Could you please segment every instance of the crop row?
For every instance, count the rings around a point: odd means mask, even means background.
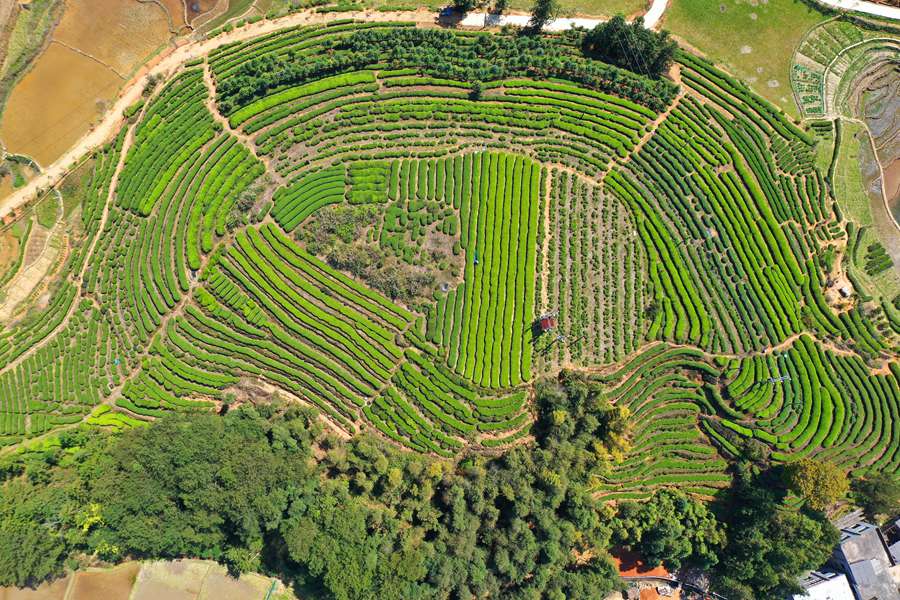
[[[433,330],[438,331],[450,366],[468,379],[486,387],[506,387],[530,379],[532,343],[530,330],[534,315],[535,249],[540,190],[540,170],[537,164],[512,155],[483,153],[462,164],[462,190],[459,213],[461,246],[465,253],[464,283],[447,294],[444,313],[435,313]]]
[[[900,427],[897,420],[900,415],[900,398],[896,368],[887,374],[873,375],[858,357],[840,355],[823,349],[807,336],[803,336],[785,352],[774,355],[758,356],[732,362],[728,371],[729,381],[725,389],[726,399],[735,411],[728,426],[741,435],[754,437],[773,446],[777,459],[790,460],[811,454],[821,455],[858,473],[897,469],[900,464]]]

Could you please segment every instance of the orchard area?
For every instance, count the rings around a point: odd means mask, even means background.
[[[837,534],[824,516],[848,493],[848,475],[861,498],[873,498],[871,482],[900,469],[899,299],[878,301],[842,274],[841,259],[855,225],[841,213],[828,173],[815,162],[823,127],[802,127],[716,66],[651,33],[640,42],[656,49],[651,66],[608,50],[623,30],[549,36],[440,30],[403,23],[335,21],[323,26],[292,28],[221,47],[149,89],[115,140],[94,155],[80,185],[83,242],[70,253],[45,310],[0,331],[0,445],[6,446],[0,525],[0,583],[34,583],[81,559],[196,556],[224,561],[232,569],[277,571],[311,592],[339,598],[588,598],[620,586],[607,550],[624,545],[670,567],[701,566],[730,598],[777,597],[828,556]],[[39,523],[57,519],[49,537]]]

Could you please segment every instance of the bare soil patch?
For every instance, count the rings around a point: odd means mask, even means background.
[[[248,600],[265,597],[270,585],[270,580],[262,576],[254,574],[243,575],[240,579],[231,578],[221,567],[213,566],[210,571],[197,600],[218,600],[226,598],[238,600]]]
[[[156,52],[164,48],[173,36],[166,7],[162,3],[133,0],[68,0],[62,17],[47,48],[35,61],[31,69],[12,90],[0,124],[0,136],[9,151],[30,156],[43,166],[48,166],[83,136],[105,111],[116,92],[134,72]],[[183,25],[184,13],[173,9],[179,23]],[[181,0],[165,0],[176,8]]]
[[[188,27],[188,23],[185,19],[187,13],[185,4],[185,0],[137,0],[143,2],[152,2],[162,6],[168,15],[171,29],[175,33],[185,33],[185,29]]]
[[[39,226],[35,226],[28,242],[23,260],[23,267],[29,267],[40,257],[43,252],[50,234],[50,231],[43,227]]]
[[[3,198],[10,194],[14,191],[13,180],[11,175],[7,175],[9,176],[0,177],[0,198]]]
[[[199,596],[206,575],[210,568],[208,564],[197,561],[172,561],[168,562],[151,562],[145,564],[137,578],[131,600],[194,600]]]
[[[8,285],[5,298],[0,306],[0,323],[5,323],[16,314],[20,312],[19,308],[28,298],[40,293],[39,285],[43,290],[50,283],[49,278],[50,273],[59,267],[60,260],[65,242],[62,233],[58,231],[51,235],[55,237],[48,238],[43,250],[35,260],[19,272]],[[25,254],[31,251],[30,242]],[[36,225],[37,230],[42,229]]]
[[[0,233],[0,275],[3,275],[16,261],[18,257],[20,246],[19,239],[13,234],[11,228]]]
[[[79,572],[75,574],[75,581],[67,600],[128,600],[132,587],[141,568],[141,564],[137,562],[130,562],[110,570]]]
[[[0,124],[0,137],[10,152],[28,155],[42,165],[50,164],[77,141],[89,128],[92,123],[105,112],[107,102],[113,98],[122,79],[105,66],[65,46],[53,42],[12,91]]]
[[[67,577],[43,584],[34,589],[28,588],[0,588],[0,600],[64,600],[67,588],[72,575],[67,576]]]
[[[895,214],[898,212],[897,207],[900,202],[900,158],[896,158],[890,165],[884,168],[884,182],[885,192],[889,203],[894,209]]]
[[[60,41],[92,56],[119,72],[126,75],[146,60],[153,51],[166,43],[170,36],[168,19],[164,7],[154,2],[138,2],[134,0],[68,0],[66,11],[54,34],[54,40]]]

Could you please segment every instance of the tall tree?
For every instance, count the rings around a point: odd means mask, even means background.
[[[822,511],[845,496],[849,489],[849,482],[845,473],[832,463],[805,458],[786,467],[786,485],[806,501],[807,506],[813,510]]]
[[[663,563],[670,569],[677,570],[686,562],[706,569],[718,562],[718,555],[725,542],[724,530],[704,503],[676,490],[666,489],[659,492],[647,502],[626,502],[621,505],[614,524],[615,537],[619,543],[628,545],[639,552],[652,567]]]
[[[727,526],[728,540],[715,571],[715,588],[733,600],[754,600],[760,598],[779,598],[799,592],[798,578],[805,572],[819,567],[827,560],[839,538],[837,530],[819,513],[807,514],[785,506],[777,491],[778,485],[768,473],[760,472],[750,465],[742,464],[738,468],[726,502],[721,511]]]
[[[539,33],[546,24],[556,19],[558,15],[559,8],[557,0],[536,0],[531,12],[531,18],[528,24],[528,30],[533,33]]]
[[[880,515],[892,516],[900,510],[900,477],[895,474],[885,472],[857,480],[852,484],[859,502],[865,511],[868,518],[874,520]]]
[[[592,30],[585,34],[582,41],[582,49],[585,54],[611,64],[654,78],[658,78],[667,72],[671,64],[678,46],[671,38],[669,32],[664,30],[658,33],[644,27],[643,17],[639,17],[629,24],[622,15],[617,15],[607,22],[599,24]]]

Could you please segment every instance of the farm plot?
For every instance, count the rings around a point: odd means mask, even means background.
[[[707,497],[728,483],[728,462],[754,440],[779,461],[821,455],[861,474],[897,468],[897,323],[887,304],[874,305],[857,289],[838,302],[836,284],[848,244],[858,263],[881,275],[887,254],[846,222],[832,190],[841,180],[822,170],[815,137],[703,58],[679,56],[680,89],[575,58],[555,40],[420,30],[403,24],[343,22],[286,30],[217,50],[202,63],[187,64],[151,96],[116,140],[97,155],[82,194],[81,218],[87,242],[69,255],[45,309],[0,332],[0,443],[13,444],[79,421],[117,429],[142,424],[168,411],[210,411],[246,398],[256,385],[315,407],[347,435],[369,429],[409,449],[445,456],[528,441],[534,380],[583,367],[609,400],[629,410],[632,427],[625,451],[608,457],[593,485],[597,495],[613,499],[645,495],[656,486],[673,485]],[[423,293],[395,296],[354,262],[436,271]],[[359,210],[366,222],[342,232],[350,241],[312,243],[317,228],[346,226],[341,217]],[[535,331],[537,316],[553,312],[557,331]],[[429,63],[439,47],[444,64]]]
[[[643,248],[634,233],[634,220],[626,205],[610,194],[604,194],[602,188],[570,172],[552,169],[549,174],[549,220],[543,224],[544,214],[540,214],[543,243],[539,244],[539,263],[547,268],[544,276],[538,280],[538,295],[542,302],[541,314],[555,314],[560,330],[543,336],[536,344],[536,360],[542,365],[593,365],[614,362],[637,349],[646,334],[644,286],[645,274]]]
[[[900,45],[895,37],[874,27],[869,29],[862,26],[863,21],[853,22],[840,18],[824,22],[810,30],[800,44],[794,56],[791,68],[791,83],[795,98],[804,117],[831,117],[842,111],[847,114],[847,107],[840,105],[846,95],[839,93],[852,83],[859,70],[858,60],[865,56],[864,63],[870,66],[877,63],[876,55],[883,53],[887,59],[900,52]]]
[[[434,335],[446,349],[448,364],[467,379],[485,387],[509,387],[531,378],[532,324],[534,317],[535,249],[541,179],[539,166],[534,162],[506,154],[482,153],[463,163],[462,194],[460,201],[460,244],[465,254],[464,281],[440,302],[434,316]],[[466,178],[466,165],[471,168]]]

